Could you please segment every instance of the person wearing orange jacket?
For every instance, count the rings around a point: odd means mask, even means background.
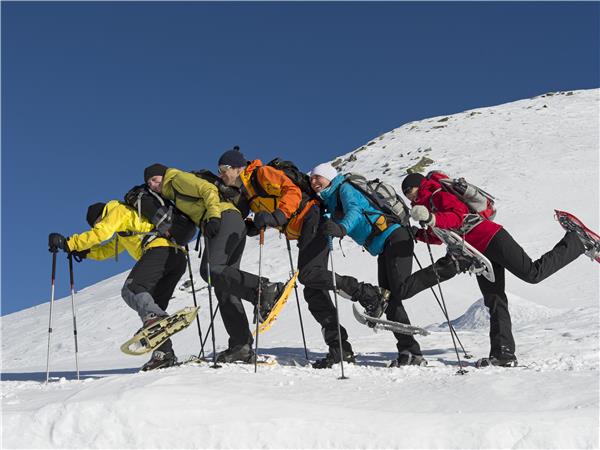
[[[253,220],[247,219],[246,223],[249,236],[258,234],[260,229],[271,227],[278,229],[290,240],[297,240],[299,251],[298,262],[299,280],[304,286],[304,296],[312,315],[321,326],[325,342],[329,347],[328,355],[312,364],[316,368],[328,368],[341,360],[339,348],[336,311],[328,291],[334,289],[332,272],[327,269],[329,251],[328,238],[324,233],[322,227],[324,220],[320,203],[317,197],[302,191],[283,171],[264,164],[259,160],[248,161],[237,147],[224,153],[218,160],[219,175],[227,186],[237,186],[248,199],[250,208],[254,213]],[[354,301],[359,301],[369,314],[377,317],[381,316],[389,292],[373,285],[359,282],[353,277],[336,274],[336,286],[341,295]],[[355,358],[346,330],[340,326],[343,354],[344,361],[353,362]]]

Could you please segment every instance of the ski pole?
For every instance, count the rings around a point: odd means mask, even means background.
[[[210,324],[206,334],[201,344],[201,354],[204,354],[204,350],[206,342],[207,341],[213,327],[214,321],[218,311],[219,311],[220,304],[217,304],[216,308],[211,317]]]
[[[467,352],[460,339],[453,325],[451,324],[447,310],[443,307],[436,293],[433,288],[430,288],[431,291],[446,320],[449,325],[450,332],[454,334],[464,354],[464,359],[471,359],[472,355]],[[424,269],[413,250],[413,256],[418,265],[420,270]],[[413,241],[416,240],[411,228],[407,227],[410,236]]]
[[[213,310],[212,305],[212,285],[210,265],[210,255],[208,242],[208,238],[204,234],[205,242],[205,247],[207,266],[207,279],[209,298],[209,306],[211,313],[211,318],[212,332],[211,332],[213,352],[213,365],[209,367],[216,369],[222,367],[216,363],[216,353],[215,334],[214,323],[212,313]]]
[[[436,269],[427,233],[425,230],[425,239],[432,264],[433,271],[436,277],[438,289],[440,294],[441,303],[445,312],[446,317],[449,328],[451,326],[448,314],[447,313],[447,309],[442,290],[439,276]],[[456,343],[455,337],[453,333],[450,333],[452,340],[458,363],[459,369],[456,373],[462,375],[467,374],[467,370],[463,369],[462,364]]]
[[[303,344],[305,352],[305,357],[308,362],[309,360],[308,353],[306,343],[302,317],[300,306],[298,291],[297,285],[295,282],[294,288],[297,305],[302,336]],[[291,276],[293,276],[295,272],[292,256],[290,241],[286,238],[287,249],[288,251],[290,263],[291,271]]]
[[[340,359],[341,377],[338,379],[348,379],[348,377],[345,377],[344,372],[343,361],[344,357],[342,345],[340,321],[338,303],[337,292],[336,275],[334,267],[333,250],[333,241],[332,237],[328,237],[328,246],[330,254],[331,269],[332,273],[333,288],[335,304],[337,323],[338,338],[340,355]]]
[[[260,304],[262,292],[262,255],[264,244],[264,228],[260,230],[259,241],[259,271],[258,275],[259,279],[257,301],[255,308],[256,327],[255,336],[255,357],[254,372],[257,373],[258,349],[259,334],[260,312]]]
[[[53,248],[55,249],[51,249],[52,255],[52,261],[51,284],[51,292],[50,311],[49,316],[48,337],[47,360],[46,381],[46,385],[49,381],[49,364],[50,360],[49,356],[50,354],[51,338],[53,329],[52,328],[52,317],[53,306],[55,294],[55,283],[56,267],[57,249]]]
[[[194,282],[189,251],[189,246],[186,244],[185,246],[186,256],[188,267],[189,274],[192,288],[192,292],[194,307],[198,308],[197,302]],[[201,347],[201,352],[199,353],[199,357],[204,357],[204,349],[202,343],[203,339],[202,338],[202,333],[199,318],[197,313],[196,320],[199,336]]]
[[[80,380],[78,361],[78,341],[77,332],[76,319],[75,300],[74,302],[75,294],[74,283],[73,260],[72,255],[70,252],[68,255],[70,278],[71,300],[73,320],[73,328],[75,348],[75,358],[77,375],[77,379]]]

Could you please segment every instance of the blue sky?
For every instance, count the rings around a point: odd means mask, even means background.
[[[295,161],[304,169],[359,147],[373,137],[413,120],[511,101],[551,91],[599,87],[599,36],[600,6],[596,3],[230,3],[2,2],[2,315],[50,300],[50,255],[47,250],[47,233],[55,231],[67,235],[86,230],[85,214],[88,204],[120,198],[132,185],[142,182],[143,167],[156,162],[183,169],[214,168],[219,155],[234,144],[240,145],[247,157],[267,160],[278,155]],[[133,261],[126,255],[118,261],[84,262],[75,266],[76,288],[82,288],[132,267]],[[60,253],[57,280],[57,298],[68,294],[67,259]]]

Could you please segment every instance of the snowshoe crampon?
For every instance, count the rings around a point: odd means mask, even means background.
[[[197,315],[199,307],[187,307],[142,329],[131,338],[121,345],[121,352],[132,355],[139,355],[147,353],[157,348],[170,337],[190,325]]]

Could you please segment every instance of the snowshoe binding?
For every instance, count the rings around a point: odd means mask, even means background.
[[[219,353],[218,354],[216,359],[217,363],[238,363],[253,364],[256,358],[256,356],[250,344],[246,344],[244,345],[240,345],[229,348]]]
[[[518,361],[514,355],[508,355],[500,357],[491,356],[488,358],[482,358],[478,360],[474,365],[478,368],[483,368],[492,366],[501,367],[515,367],[518,365]]]

